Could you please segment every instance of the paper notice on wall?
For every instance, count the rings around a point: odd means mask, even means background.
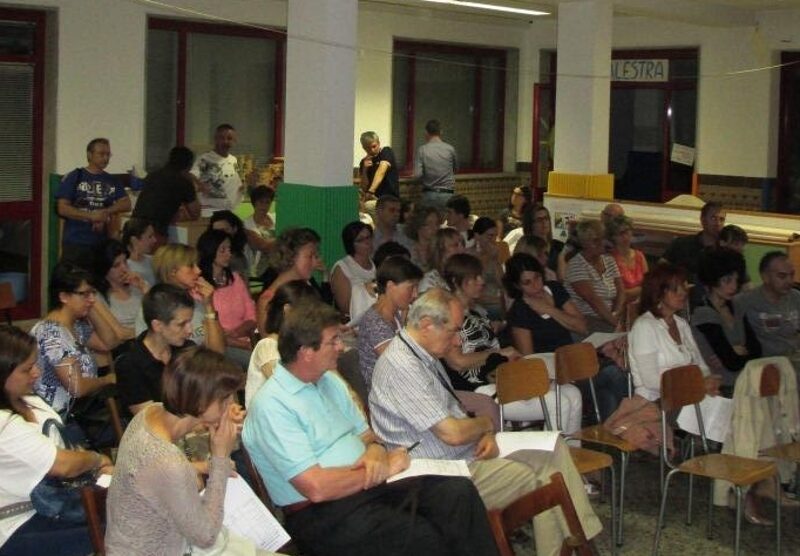
[[[695,157],[696,149],[688,146],[675,143],[672,144],[671,161],[680,164],[688,166],[693,166]]]
[[[570,226],[571,222],[577,221],[577,213],[564,211],[556,211],[553,216],[553,223],[554,227],[553,236],[554,238],[564,242],[568,239]]]

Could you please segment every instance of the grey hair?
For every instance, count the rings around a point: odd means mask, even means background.
[[[376,132],[372,131],[367,131],[362,133],[360,137],[360,142],[362,147],[365,148],[374,142],[379,141],[379,137]]]
[[[594,220],[583,220],[578,223],[576,227],[576,234],[579,244],[584,245],[590,238],[593,239],[604,238],[604,226],[600,221]]]
[[[428,290],[416,299],[409,309],[407,320],[407,325],[412,328],[419,329],[422,319],[427,317],[437,326],[447,325],[450,321],[450,305],[458,300],[453,294],[441,288],[436,287]]]

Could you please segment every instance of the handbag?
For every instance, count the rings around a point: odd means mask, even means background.
[[[30,497],[33,508],[39,515],[65,523],[76,524],[82,524],[87,521],[80,494],[80,489],[85,486],[94,484],[96,479],[94,472],[86,472],[77,477],[66,479],[45,476],[31,491]],[[54,437],[53,430],[61,437],[66,449],[74,449],[73,445],[64,434],[64,427],[58,420],[50,418],[46,420],[42,426],[42,433],[49,438]]]
[[[663,438],[661,423],[660,409],[657,404],[636,394],[631,398],[624,398],[615,412],[603,423],[603,427],[614,435],[624,439],[638,449],[643,450],[659,456],[661,444],[666,443],[667,451],[672,452],[673,444],[672,429],[667,427],[667,438]]]

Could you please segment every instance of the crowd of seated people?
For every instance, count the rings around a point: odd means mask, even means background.
[[[25,500],[42,476],[69,477],[93,469],[116,473],[110,489],[106,542],[108,554],[179,553],[187,548],[246,543],[222,527],[222,502],[239,431],[251,427],[244,442],[300,541],[325,544],[322,553],[370,553],[360,536],[324,543],[294,516],[303,514],[333,528],[343,516],[315,507],[332,501],[349,511],[359,496],[391,499],[392,509],[403,508],[407,491],[385,487],[385,479],[419,456],[398,440],[416,435],[431,442],[419,452],[447,458],[470,451],[470,462],[496,459],[495,432],[501,429],[494,377],[498,365],[524,357],[544,356],[595,333],[630,332],[598,348],[601,369],[595,379],[599,416],[611,429],[651,452],[670,441],[652,421],[622,432],[633,403],[657,403],[662,372],[679,365],[697,364],[706,377],[708,395],[730,394],[740,370],[760,355],[796,355],[797,301],[786,259],[774,254],[761,263],[763,287],[741,292],[748,275],[741,250],[748,237],[736,226],[721,227],[725,212],[716,205],[703,212],[704,231],[692,240],[701,247],[691,269],[665,262],[651,265],[635,244],[635,222],[618,212],[578,221],[571,245],[553,239],[550,211],[529,199],[529,188],[516,187],[504,215],[472,215],[468,198],[456,194],[445,203],[445,224],[437,207],[415,204],[400,223],[400,200],[390,194],[377,198],[375,228],[359,219],[344,225],[340,237],[322,237],[309,226],[277,232],[269,210],[275,191],[262,185],[251,192],[255,214],[244,222],[230,210],[216,211],[195,246],[166,242],[155,250],[157,225],[132,217],[123,228],[121,242],[110,238],[97,247],[92,269],[61,261],[50,274],[51,309],[27,336],[13,328],[0,328],[0,378],[6,380],[0,418],[16,424],[0,433],[19,435],[31,460],[12,469],[25,478],[8,501]],[[36,431],[19,431],[15,419],[37,424],[53,415],[64,423],[64,438],[96,449],[112,443],[103,402],[110,395],[119,401],[126,427],[114,469],[106,456],[74,454]],[[45,529],[63,540],[63,554],[80,553],[88,538],[84,527],[55,527],[45,518],[20,512],[13,529],[0,538],[0,555],[17,555]],[[473,483],[441,480],[442,501],[463,497],[462,511],[452,517],[476,535],[489,531],[484,518],[471,510],[501,501],[486,494],[487,483],[475,471]],[[560,418],[556,420],[555,386],[545,395],[548,410],[567,436],[593,420],[584,409],[595,402],[584,382],[560,387]],[[422,385],[411,369],[417,364],[433,373],[414,418],[391,370],[409,373],[402,389]],[[541,424],[545,416],[538,400],[522,400],[503,407],[506,420]],[[206,432],[209,460],[191,463],[175,444],[198,428]],[[363,390],[337,372],[346,343],[354,350]],[[346,255],[332,266],[330,281],[319,253],[322,244],[341,240]],[[412,538],[421,547],[448,545],[450,531],[440,528],[435,536]],[[573,493],[591,532],[596,518],[581,494]],[[448,514],[432,501],[427,518],[438,525]],[[547,534],[541,523],[557,528],[558,521],[534,520],[538,545]],[[554,465],[572,481],[576,469],[561,457]],[[475,554],[495,553],[485,538],[472,546]],[[666,251],[667,260],[683,255],[690,247],[680,244]],[[754,500],[745,510],[755,523],[761,519]],[[373,430],[368,409],[379,410],[380,427]],[[689,308],[690,275],[698,302]],[[764,303],[775,307],[775,317],[764,317]],[[628,304],[639,309],[628,321]],[[375,371],[380,375],[374,400]],[[251,422],[239,401],[254,415]]]

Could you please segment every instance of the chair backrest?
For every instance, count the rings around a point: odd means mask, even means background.
[[[700,369],[697,365],[687,365],[666,370],[661,376],[661,406],[662,412],[674,411],[688,405],[700,403],[706,395],[706,390],[704,378]]]
[[[91,542],[94,552],[96,556],[105,556],[105,550],[104,541],[105,533],[107,488],[102,487],[95,485],[89,485],[81,488],[80,493],[81,499],[87,519],[87,524]]]
[[[528,359],[522,358],[515,361],[504,363],[498,367],[496,372],[497,402],[503,404],[540,397],[545,395],[549,391],[550,385],[546,364],[542,359],[534,358]]]
[[[242,442],[241,447],[244,462],[250,476],[252,485],[255,493],[268,509],[274,514],[276,513],[276,508],[270,497],[265,484],[261,476],[249,455],[249,454]]]
[[[775,396],[779,393],[780,387],[780,370],[775,364],[768,364],[763,367],[761,376],[760,387],[760,397],[768,397]]]
[[[118,400],[113,396],[106,397],[106,402],[109,412],[111,423],[116,439],[118,445],[121,441],[125,428],[121,415]]]
[[[590,343],[576,343],[560,347],[555,350],[556,378],[557,382],[562,385],[578,380],[593,378],[599,372],[599,362],[595,348]]]
[[[556,507],[561,507],[570,535],[565,541],[565,548],[575,548],[579,554],[592,554],[565,482],[561,473],[554,473],[550,478],[550,482],[523,496],[502,510],[490,510],[487,515],[501,556],[513,556],[514,552],[508,537],[515,530],[524,524],[529,523],[534,516]]]

